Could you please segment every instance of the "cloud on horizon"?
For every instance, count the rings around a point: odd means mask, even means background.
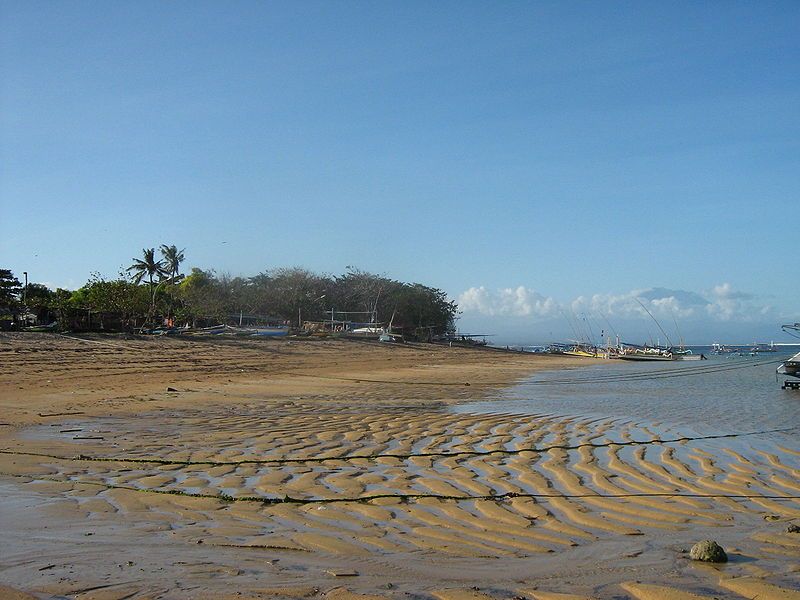
[[[562,303],[533,289],[522,286],[490,290],[482,286],[469,288],[459,295],[458,304],[464,314],[470,313],[493,317],[499,316],[524,318],[535,321],[556,317],[563,313],[584,314],[599,314],[609,318],[628,319],[648,319],[646,308],[657,318],[689,320],[737,321],[752,322],[763,321],[780,318],[774,306],[760,302],[758,296],[735,289],[728,283],[722,283],[700,293],[686,290],[677,290],[660,287],[634,290],[619,294],[596,294],[589,296],[580,296],[567,303]]]
[[[476,312],[488,316],[537,317],[548,317],[557,315],[561,309],[558,304],[552,297],[546,297],[532,289],[521,286],[514,288],[505,288],[493,291],[487,290],[484,286],[470,288],[459,295],[458,300],[459,308],[464,312]]]

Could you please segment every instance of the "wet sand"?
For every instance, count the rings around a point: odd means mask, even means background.
[[[498,390],[538,370],[580,367],[588,360],[426,346],[390,346],[363,342],[99,337],[73,339],[43,334],[0,334],[0,531],[0,596],[91,598],[525,598],[799,598],[800,534],[786,532],[789,522],[800,522],[798,445],[770,453],[739,447],[725,451],[700,441],[625,444],[659,437],[656,427],[611,418],[449,413],[449,405],[489,398]],[[720,541],[732,560],[724,566],[701,565],[687,560],[692,542],[708,538]]]

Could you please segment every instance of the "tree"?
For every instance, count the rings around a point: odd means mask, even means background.
[[[139,285],[146,275],[151,287],[154,285],[154,277],[160,279],[166,276],[167,272],[163,261],[155,259],[155,248],[143,249],[143,259],[133,259],[134,263],[125,270],[132,274],[133,283]]]
[[[50,300],[54,292],[45,286],[47,285],[36,283],[29,283],[26,292],[26,305],[30,308],[39,310],[49,308]]]
[[[167,276],[167,272],[164,265],[163,261],[155,259],[155,248],[143,249],[143,259],[133,259],[134,263],[126,271],[132,274],[132,280],[135,285],[139,285],[144,277],[147,276],[151,292],[151,317],[155,310],[156,287],[154,277],[160,280]]]
[[[169,276],[168,281],[170,285],[168,292],[167,315],[171,317],[174,315],[175,285],[183,276],[179,274],[180,264],[185,258],[184,253],[185,249],[180,250],[174,245],[169,246],[165,245],[161,245],[160,250],[163,258],[164,270]]]
[[[243,298],[248,299],[250,308],[262,314],[279,317],[287,321],[321,319],[323,315],[324,300],[332,283],[328,277],[318,275],[305,269],[296,268],[279,268],[264,272],[250,279]]]
[[[179,276],[180,263],[184,261],[185,257],[184,255],[185,249],[180,250],[174,245],[169,246],[165,245],[161,245],[160,250],[163,258],[162,262],[164,267],[165,272],[169,275],[170,279],[174,284]]]
[[[72,294],[69,303],[76,308],[88,309],[101,315],[101,327],[103,323],[103,314],[109,314],[119,318],[123,325],[127,327],[139,316],[144,316],[148,310],[149,295],[145,287],[124,279],[108,280],[103,279],[99,274],[95,273],[87,284]]]
[[[60,329],[64,330],[69,328],[71,324],[71,319],[74,313],[72,299],[73,293],[68,290],[61,288],[57,288],[50,298],[50,303],[49,308],[56,313]]]
[[[335,283],[329,296],[337,311],[357,311],[377,315],[378,322],[387,323],[393,318],[393,325],[403,330],[405,334],[412,335],[425,341],[433,335],[453,329],[458,310],[456,303],[448,300],[445,292],[419,284],[409,284],[349,267],[345,275],[335,278]]]
[[[381,276],[363,271],[357,268],[348,266],[347,271],[343,276],[336,277],[331,296],[331,305],[341,311],[355,311],[363,313],[362,318],[370,321],[389,318],[386,314],[387,309],[391,311],[391,307],[387,306],[387,296],[390,290],[400,283]]]
[[[22,287],[18,279],[13,274],[11,270],[5,269],[0,269],[0,310],[9,311],[15,310],[19,304],[19,297]]]
[[[214,275],[213,271],[204,271],[198,268],[192,268],[191,273],[183,279],[177,288],[178,296],[183,306],[176,316],[181,320],[191,321],[195,326],[198,319],[210,319],[216,324],[224,321],[228,311],[227,293]]]

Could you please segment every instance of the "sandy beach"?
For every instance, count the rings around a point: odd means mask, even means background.
[[[592,417],[451,412],[452,405],[491,398],[502,389],[540,370],[579,368],[593,360],[436,346],[337,341],[205,339],[0,334],[0,530],[0,598],[329,598],[333,600],[387,598],[451,599],[670,598],[800,598],[800,535],[786,529],[800,520],[800,445],[788,445],[775,452],[713,451],[700,440],[660,442],[657,427]],[[688,560],[689,547],[700,539],[717,539],[731,559],[718,567]]]

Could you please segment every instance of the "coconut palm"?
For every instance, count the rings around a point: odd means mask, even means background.
[[[163,263],[165,272],[169,275],[171,281],[175,282],[179,275],[180,263],[184,261],[185,258],[184,253],[185,249],[180,250],[174,245],[169,246],[165,245],[161,245],[160,250],[163,258],[162,263]]]
[[[155,248],[143,249],[143,259],[133,259],[134,263],[126,270],[132,274],[133,282],[138,285],[147,276],[152,295],[151,306],[151,313],[155,308],[156,282],[154,278],[160,280],[168,274],[165,268],[163,261],[155,259]]]
[[[143,259],[133,259],[134,263],[126,269],[132,276],[133,282],[138,285],[147,275],[149,283],[152,287],[155,283],[154,278],[160,279],[168,274],[163,261],[155,259],[155,248],[143,249]]]

